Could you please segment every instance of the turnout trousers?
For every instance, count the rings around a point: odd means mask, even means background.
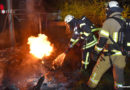
[[[82,65],[82,69],[86,70],[88,65],[90,61],[90,55],[93,51],[93,47],[87,49],[83,49],[82,54],[82,62],[81,60]]]
[[[114,87],[115,89],[122,90],[122,88],[120,88],[123,84],[124,86],[124,69],[126,65],[126,61],[125,58],[127,57],[120,55],[116,56],[104,56],[100,57],[95,65],[91,75],[87,84],[88,84],[89,87],[94,88],[95,88],[103,75],[110,67],[114,67],[112,68],[113,70],[114,85]]]

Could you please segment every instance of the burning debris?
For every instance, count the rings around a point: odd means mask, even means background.
[[[54,65],[53,69],[55,69],[55,67],[61,67],[64,61],[66,54],[67,53],[62,53],[57,57],[56,58],[53,62],[53,67]]]
[[[63,35],[64,30],[58,30],[52,33],[50,32],[52,31],[48,31],[49,35],[50,33],[52,35],[48,38],[52,38],[53,36],[53,44],[55,41],[55,47],[57,47],[58,45],[58,50],[56,50],[57,48],[54,48],[51,42],[50,42],[45,34],[39,34],[38,37],[36,37],[32,36],[28,38],[28,45],[16,47],[12,47],[1,50],[0,51],[0,90],[9,89],[15,87],[20,89],[18,90],[27,90],[38,89],[41,87],[42,90],[44,89],[45,90],[51,89],[55,90],[56,89],[63,90],[69,85],[70,81],[69,76],[68,77],[62,69],[64,68],[52,70],[53,62],[54,59],[55,64],[61,67],[62,67],[64,62],[65,54],[61,54],[61,58],[57,58],[60,60],[55,60],[55,59],[60,52],[60,50],[64,49],[63,47],[65,46],[61,45],[61,43],[63,44],[67,43],[66,37],[64,33]],[[24,10],[29,13],[27,13],[27,21],[23,22],[25,23],[21,25],[15,25],[19,29],[16,29],[18,33],[16,38],[19,38],[19,43],[22,40],[26,42],[28,36],[33,35],[40,32],[37,29],[38,26],[37,25],[39,22],[37,18],[34,18],[35,16],[39,18],[40,17],[42,16],[38,15],[35,15],[36,11],[34,7],[34,4],[36,0],[27,0],[27,8]],[[60,29],[66,29],[63,27],[61,28],[57,27]],[[31,3],[28,5],[29,1]],[[23,33],[24,34],[19,34],[19,33]],[[33,15],[31,14],[34,13]],[[18,27],[21,26],[20,28]],[[17,30],[20,29],[19,31]],[[8,36],[10,35],[5,35]],[[2,38],[3,40],[3,35]]]
[[[16,46],[16,47],[7,48],[2,50],[0,50],[0,90],[8,89],[13,87],[18,88],[21,90],[33,90],[31,89],[38,90],[36,89],[40,90],[39,88],[41,88],[41,90],[49,90],[47,89],[58,90],[65,90],[69,84],[73,82],[72,78],[70,79],[71,75],[72,77],[72,72],[70,75],[66,75],[66,71],[65,73],[64,70],[60,69],[55,69],[55,70],[51,67],[53,67],[53,61],[54,61],[56,65],[62,66],[64,62],[65,54],[60,56],[59,60],[55,60],[57,53],[53,53],[55,52],[55,50],[53,46],[49,40],[48,40],[46,35],[44,34],[39,34],[38,37],[32,37],[34,36],[29,37],[28,42],[29,45],[27,45],[19,47]],[[37,54],[36,52],[39,52]],[[39,54],[39,53],[41,53],[43,54]],[[36,56],[39,55],[41,56]],[[41,52],[42,51],[44,52]],[[43,62],[45,63],[42,63]]]

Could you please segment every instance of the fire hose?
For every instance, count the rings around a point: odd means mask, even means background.
[[[55,69],[55,66],[59,65],[57,66],[62,66],[62,65],[64,61],[64,59],[66,55],[76,43],[80,40],[80,36],[72,43],[71,47],[70,45],[69,48],[68,48],[55,59],[52,64],[53,64],[52,67],[53,65],[53,69]],[[94,28],[96,29],[92,29],[92,31],[89,36],[89,37],[85,39],[86,44],[92,37],[93,35],[93,32],[100,30],[100,28]]]
[[[41,87],[44,80],[44,76],[40,77],[40,78],[37,83],[37,85],[33,87],[33,90],[40,90]]]

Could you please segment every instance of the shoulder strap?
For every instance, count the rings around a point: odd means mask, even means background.
[[[123,19],[115,17],[110,17],[107,19],[111,18],[115,20],[120,24],[121,28],[120,30],[125,28],[126,27],[126,23]]]
[[[120,29],[121,31],[124,27],[125,28],[124,24],[125,26],[125,21],[124,21],[121,19],[114,17],[109,17],[114,19],[121,25],[121,29]],[[118,44],[119,43],[116,43],[113,39],[111,35],[109,35],[110,40],[114,43],[114,46],[115,44],[120,51],[121,51],[122,55],[124,55],[124,53],[121,48]],[[108,19],[109,19],[109,18],[108,17]]]
[[[129,28],[130,28],[130,19],[126,19],[126,27]]]
[[[120,51],[121,51],[122,55],[124,55],[124,53],[121,48],[118,44],[118,43],[115,42],[111,36],[110,34],[109,36],[110,40],[114,43],[114,46],[115,44]]]

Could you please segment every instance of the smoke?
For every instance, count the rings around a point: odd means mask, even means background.
[[[16,19],[14,23],[15,29],[16,42],[19,44],[20,48],[23,44],[25,46],[23,50],[23,48],[16,49],[16,51],[11,51],[15,54],[12,54],[8,56],[13,58],[10,61],[10,58],[8,64],[6,64],[6,68],[4,69],[5,73],[5,76],[4,76],[6,80],[3,81],[10,84],[14,83],[19,87],[23,88],[27,87],[27,86],[29,82],[28,80],[30,80],[30,83],[34,83],[33,81],[36,76],[40,77],[40,72],[42,75],[43,71],[41,69],[41,65],[40,61],[36,59],[31,56],[30,56],[28,48],[26,44],[27,44],[28,37],[32,36],[33,35],[38,35],[39,33],[39,16],[42,17],[39,15],[39,11],[36,7],[36,2],[37,0],[25,0],[25,5],[21,6],[19,9],[21,9],[25,8],[25,7],[22,6],[27,6],[26,7],[26,11],[24,12],[20,12],[18,13],[22,16],[14,15],[14,17],[20,17],[17,19],[23,19],[23,21],[17,21]],[[38,7],[42,7],[42,5],[38,4]],[[42,2],[42,0],[38,0],[39,1],[38,3]],[[22,4],[24,3],[21,3],[19,0],[20,4]],[[21,15],[24,14],[24,16]],[[1,41],[2,43],[4,42],[2,41]],[[16,56],[13,55],[17,54],[16,55]],[[7,36],[6,34],[5,36]],[[28,50],[25,50],[26,49]],[[35,82],[36,84],[36,81]]]
[[[17,0],[17,1],[19,4],[19,8],[21,11],[17,13],[15,13],[17,14],[13,17],[18,17],[19,20],[15,20],[15,34],[17,41],[18,42],[24,44],[27,42],[28,37],[32,36],[33,35],[35,36],[39,34],[40,32],[40,25],[42,25],[44,24],[40,22],[43,21],[43,17],[46,15],[42,14],[45,12],[44,5],[43,6],[44,1],[42,0],[24,0],[24,4],[23,1]],[[18,18],[14,18],[16,19]],[[20,15],[17,15],[18,14]]]
[[[44,66],[42,65],[40,60],[38,60],[29,54],[29,50],[27,44],[26,46],[28,37],[35,35],[35,36],[39,34],[39,14],[38,16],[37,12],[40,12],[39,8],[36,8],[36,2],[40,3],[36,0],[26,0],[26,14],[24,20],[20,22],[15,21],[15,25],[14,23],[15,29],[15,31],[16,41],[21,44],[19,44],[19,47],[5,49],[4,57],[0,57],[2,58],[6,58],[4,59],[8,61],[4,64],[1,64],[0,62],[0,79],[2,83],[2,78],[4,79],[3,81],[4,83],[2,84],[7,85],[14,84],[18,87],[20,87],[20,90],[26,90],[23,88],[27,88],[30,86],[28,85],[34,86],[34,83],[36,83],[38,78],[42,75],[46,75],[44,76],[49,79],[54,77],[54,72],[52,72],[49,70],[52,66],[51,67],[51,62],[61,53],[68,47],[69,39],[68,34],[70,37],[70,34],[66,33],[66,29],[65,26],[61,26],[61,27],[55,25],[49,24],[47,28],[47,30],[43,30],[46,35],[48,36],[49,40],[52,44],[53,43],[55,48],[54,51],[51,56],[46,59],[45,62]],[[63,66],[64,67],[68,66],[67,69],[71,70],[76,66],[75,62],[72,67],[72,63],[79,60],[78,56],[75,56],[75,53],[71,53],[68,59],[67,57],[66,60]],[[9,43],[9,35],[8,30],[7,32],[1,33],[0,36],[3,39],[0,39],[1,46]],[[62,77],[64,77],[63,72],[58,72],[63,74],[57,74],[55,77],[62,81],[61,78]],[[38,4],[38,7],[42,7],[41,4]],[[44,0],[40,0],[41,3]],[[57,75],[61,75],[62,76],[60,77]],[[46,11],[42,10],[40,10],[44,12]],[[71,55],[74,57],[72,59]],[[41,14],[40,17],[43,17]],[[23,44],[24,46],[21,45]]]
[[[29,20],[32,20],[35,14],[34,13],[36,12],[34,8],[34,4],[35,4],[34,0],[26,0],[26,11],[28,15]]]
[[[2,49],[8,47],[9,47],[11,42],[10,43],[10,38],[9,31],[6,30],[6,31],[0,33],[0,49]]]

